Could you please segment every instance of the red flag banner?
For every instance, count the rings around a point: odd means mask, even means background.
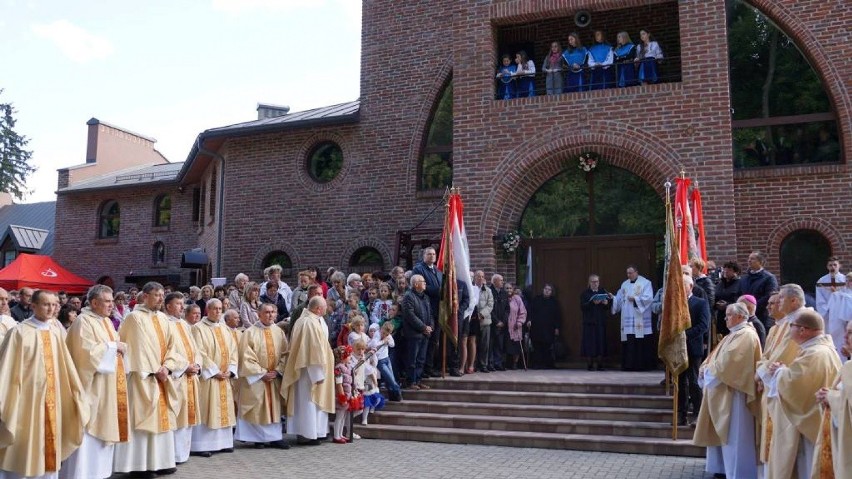
[[[695,239],[692,218],[689,203],[689,186],[692,181],[687,178],[675,178],[676,186],[674,209],[674,225],[679,247],[679,259],[681,265],[687,265],[690,258],[697,256],[697,247]]]
[[[691,193],[692,212],[694,217],[694,225],[698,238],[697,240],[698,256],[704,260],[705,266],[703,273],[707,271],[706,265],[708,257],[706,246],[706,241],[703,217],[703,209],[701,195],[698,188],[694,187]]]
[[[439,313],[439,323],[453,344],[457,344],[460,294],[459,287],[466,288],[468,298],[472,297],[473,286],[470,271],[469,249],[463,219],[463,203],[460,195],[456,190],[452,190],[449,196],[441,245],[437,268],[443,272],[442,295]],[[465,311],[461,312],[463,317],[469,317],[473,312],[475,305],[470,301]]]

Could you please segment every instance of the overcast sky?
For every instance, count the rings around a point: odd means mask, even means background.
[[[37,171],[28,183],[33,192],[23,202],[55,200],[57,169],[85,162],[86,122],[92,117],[158,140],[155,147],[172,162],[185,161],[196,135],[206,129],[255,119],[257,102],[287,105],[297,111],[358,99],[359,89],[361,0],[105,0],[0,0],[0,88],[4,89],[0,102],[12,102],[17,110],[17,132],[28,137]]]

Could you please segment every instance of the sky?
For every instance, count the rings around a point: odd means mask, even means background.
[[[58,168],[85,163],[87,122],[91,117],[157,140],[155,147],[171,162],[185,161],[197,134],[207,129],[256,119],[257,102],[289,106],[293,112],[355,100],[359,96],[361,0],[108,0],[0,0],[0,102],[11,102],[16,110],[16,131],[30,140],[28,148],[33,151],[32,164],[39,169],[26,182],[31,192],[21,202],[54,201]]]

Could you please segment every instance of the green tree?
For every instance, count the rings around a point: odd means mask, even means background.
[[[26,180],[36,169],[29,164],[32,156],[32,151],[26,149],[30,139],[18,134],[15,130],[16,121],[14,116],[16,112],[11,103],[0,103],[0,191],[8,193],[20,200],[28,191],[26,187]],[[0,89],[0,95],[4,91]]]

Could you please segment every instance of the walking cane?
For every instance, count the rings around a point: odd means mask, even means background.
[[[525,357],[525,353],[523,345],[524,341],[524,335],[522,331],[522,337],[520,342],[519,343],[521,351],[521,357],[523,366],[525,371],[527,371],[527,366]]]

